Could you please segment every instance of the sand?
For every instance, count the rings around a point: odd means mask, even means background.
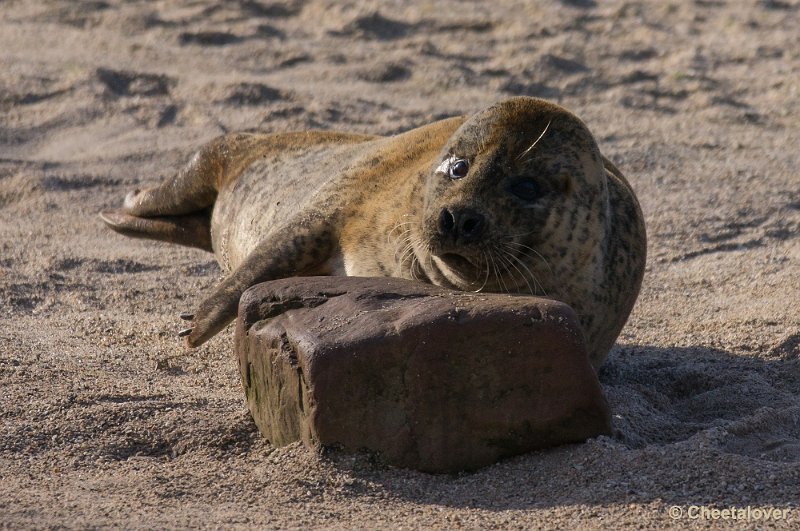
[[[800,522],[800,45],[800,4],[797,0],[657,2],[571,0],[531,2],[384,2],[379,6],[330,0],[246,1],[4,1],[0,8],[0,528],[129,528],[659,528],[714,525],[763,526],[767,510],[789,510],[767,524],[787,528]],[[231,328],[199,349],[186,352],[177,340],[178,313],[192,308],[221,275],[212,255],[200,251],[121,237],[104,228],[95,213],[120,204],[125,192],[168,177],[201,143],[228,131],[322,129],[391,134],[451,115],[474,112],[498,100],[520,94],[545,97],[570,108],[586,121],[606,155],[628,176],[641,201],[649,232],[648,266],[639,302],[599,376],[614,413],[614,435],[509,459],[477,472],[448,477],[386,467],[365,456],[315,455],[298,445],[275,449],[260,437],[247,412],[232,352]],[[737,510],[706,518],[699,507]]]

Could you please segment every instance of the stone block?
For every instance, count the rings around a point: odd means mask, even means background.
[[[479,468],[508,456],[563,443],[578,442],[610,431],[609,410],[590,362],[576,315],[568,305],[550,300],[526,296],[459,292],[421,283],[390,278],[302,277],[267,282],[250,288],[241,298],[236,331],[236,348],[248,405],[261,434],[278,446],[302,439],[309,447],[336,446],[352,451],[367,449],[378,453],[388,464],[433,472],[449,472]]]

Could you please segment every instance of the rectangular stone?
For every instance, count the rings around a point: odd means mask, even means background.
[[[588,356],[576,315],[567,305],[550,300],[516,295],[465,293],[393,278],[305,277],[266,282],[249,289],[241,298],[235,341],[248,405],[262,434],[277,446],[300,440],[312,447],[335,445],[351,451],[366,449],[376,452],[388,463],[437,473],[479,468],[505,457],[557,444],[580,441],[610,431],[608,408]]]

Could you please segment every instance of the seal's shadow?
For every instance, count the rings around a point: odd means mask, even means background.
[[[612,410],[613,436],[516,457],[479,471],[451,476],[438,476],[399,470],[394,474],[381,473],[378,466],[351,469],[355,476],[372,484],[378,483],[396,496],[424,503],[503,510],[581,504],[660,503],[758,504],[768,506],[795,505],[800,498],[797,476],[800,471],[800,358],[796,336],[772,351],[770,360],[739,356],[721,350],[703,347],[616,346],[598,375]]]

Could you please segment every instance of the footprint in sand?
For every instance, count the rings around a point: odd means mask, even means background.
[[[118,97],[123,96],[155,96],[168,95],[171,89],[175,84],[175,80],[163,74],[151,74],[109,69],[100,67],[96,71],[96,76],[106,88],[108,94]]]

